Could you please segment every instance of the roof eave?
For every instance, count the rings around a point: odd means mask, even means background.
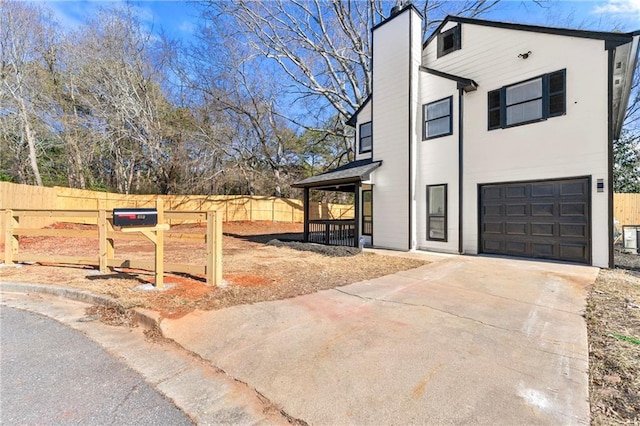
[[[632,38],[631,43],[626,70],[625,74],[623,78],[624,84],[622,91],[622,97],[618,105],[618,109],[616,117],[614,117],[613,130],[613,140],[621,138],[620,137],[626,116],[626,111],[630,96],[633,79],[638,60],[640,33]]]
[[[469,24],[532,32],[552,34],[584,38],[604,40],[610,43],[617,44],[622,44],[630,41],[631,37],[637,35],[638,31],[634,32],[626,33],[604,32],[554,27],[550,27],[522,24],[486,20],[452,15],[448,15],[438,27],[432,33],[423,44],[423,49],[439,34],[441,29],[449,22],[456,22],[460,24]]]
[[[371,98],[371,94],[367,96],[367,97],[359,107],[353,114],[345,123],[347,125],[355,128],[357,121],[357,117],[362,110],[370,100]]]

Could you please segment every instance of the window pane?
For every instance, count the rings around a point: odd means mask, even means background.
[[[450,116],[450,99],[444,99],[444,100],[432,103],[427,106],[427,120],[432,120],[446,116]]]
[[[434,186],[429,188],[429,214],[444,215],[445,213],[445,186]]]
[[[542,79],[537,79],[506,88],[506,105],[510,105],[529,100],[542,97]]]
[[[440,135],[447,134],[451,132],[450,127],[450,117],[445,117],[430,121],[427,124],[427,137],[432,137]]]
[[[506,124],[510,125],[542,118],[542,100],[536,100],[508,107],[506,111]]]
[[[446,51],[454,48],[455,44],[454,43],[454,34],[452,33],[443,37],[443,51]]]
[[[429,217],[429,229],[428,231],[430,239],[445,239],[445,234],[444,224],[445,222],[444,217]]]
[[[371,150],[372,137],[365,137],[360,139],[360,151],[367,151]]]
[[[366,123],[360,126],[360,135],[361,139],[363,137],[371,136],[371,132],[372,128],[371,122],[367,123]]]

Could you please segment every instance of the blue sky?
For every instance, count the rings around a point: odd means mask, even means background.
[[[516,0],[504,0],[497,8],[482,17],[488,19],[531,24],[577,28],[604,31],[618,30],[631,31],[640,29],[640,0],[562,1],[552,0],[547,8],[537,6],[533,2]],[[175,38],[188,40],[197,31],[198,19],[198,9],[191,3],[184,1],[130,1],[142,22],[155,33],[162,31]],[[108,1],[99,1],[83,0],[79,1],[59,0],[41,1],[48,5],[64,28],[75,28],[93,15],[98,8],[124,2],[118,0]]]

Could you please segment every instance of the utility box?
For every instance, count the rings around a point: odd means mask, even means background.
[[[640,254],[640,225],[636,225],[628,226],[626,225],[622,227],[623,241],[623,251],[627,253]]]
[[[156,226],[158,214],[156,209],[134,208],[115,208],[113,211],[113,225],[123,227],[148,226]]]

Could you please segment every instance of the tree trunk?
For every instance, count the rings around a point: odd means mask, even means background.
[[[37,157],[36,148],[35,137],[31,128],[26,107],[24,100],[20,99],[20,110],[23,121],[25,136],[26,137],[29,150],[29,156],[30,164],[37,186],[43,186],[42,180],[40,175],[39,168],[37,162]]]

